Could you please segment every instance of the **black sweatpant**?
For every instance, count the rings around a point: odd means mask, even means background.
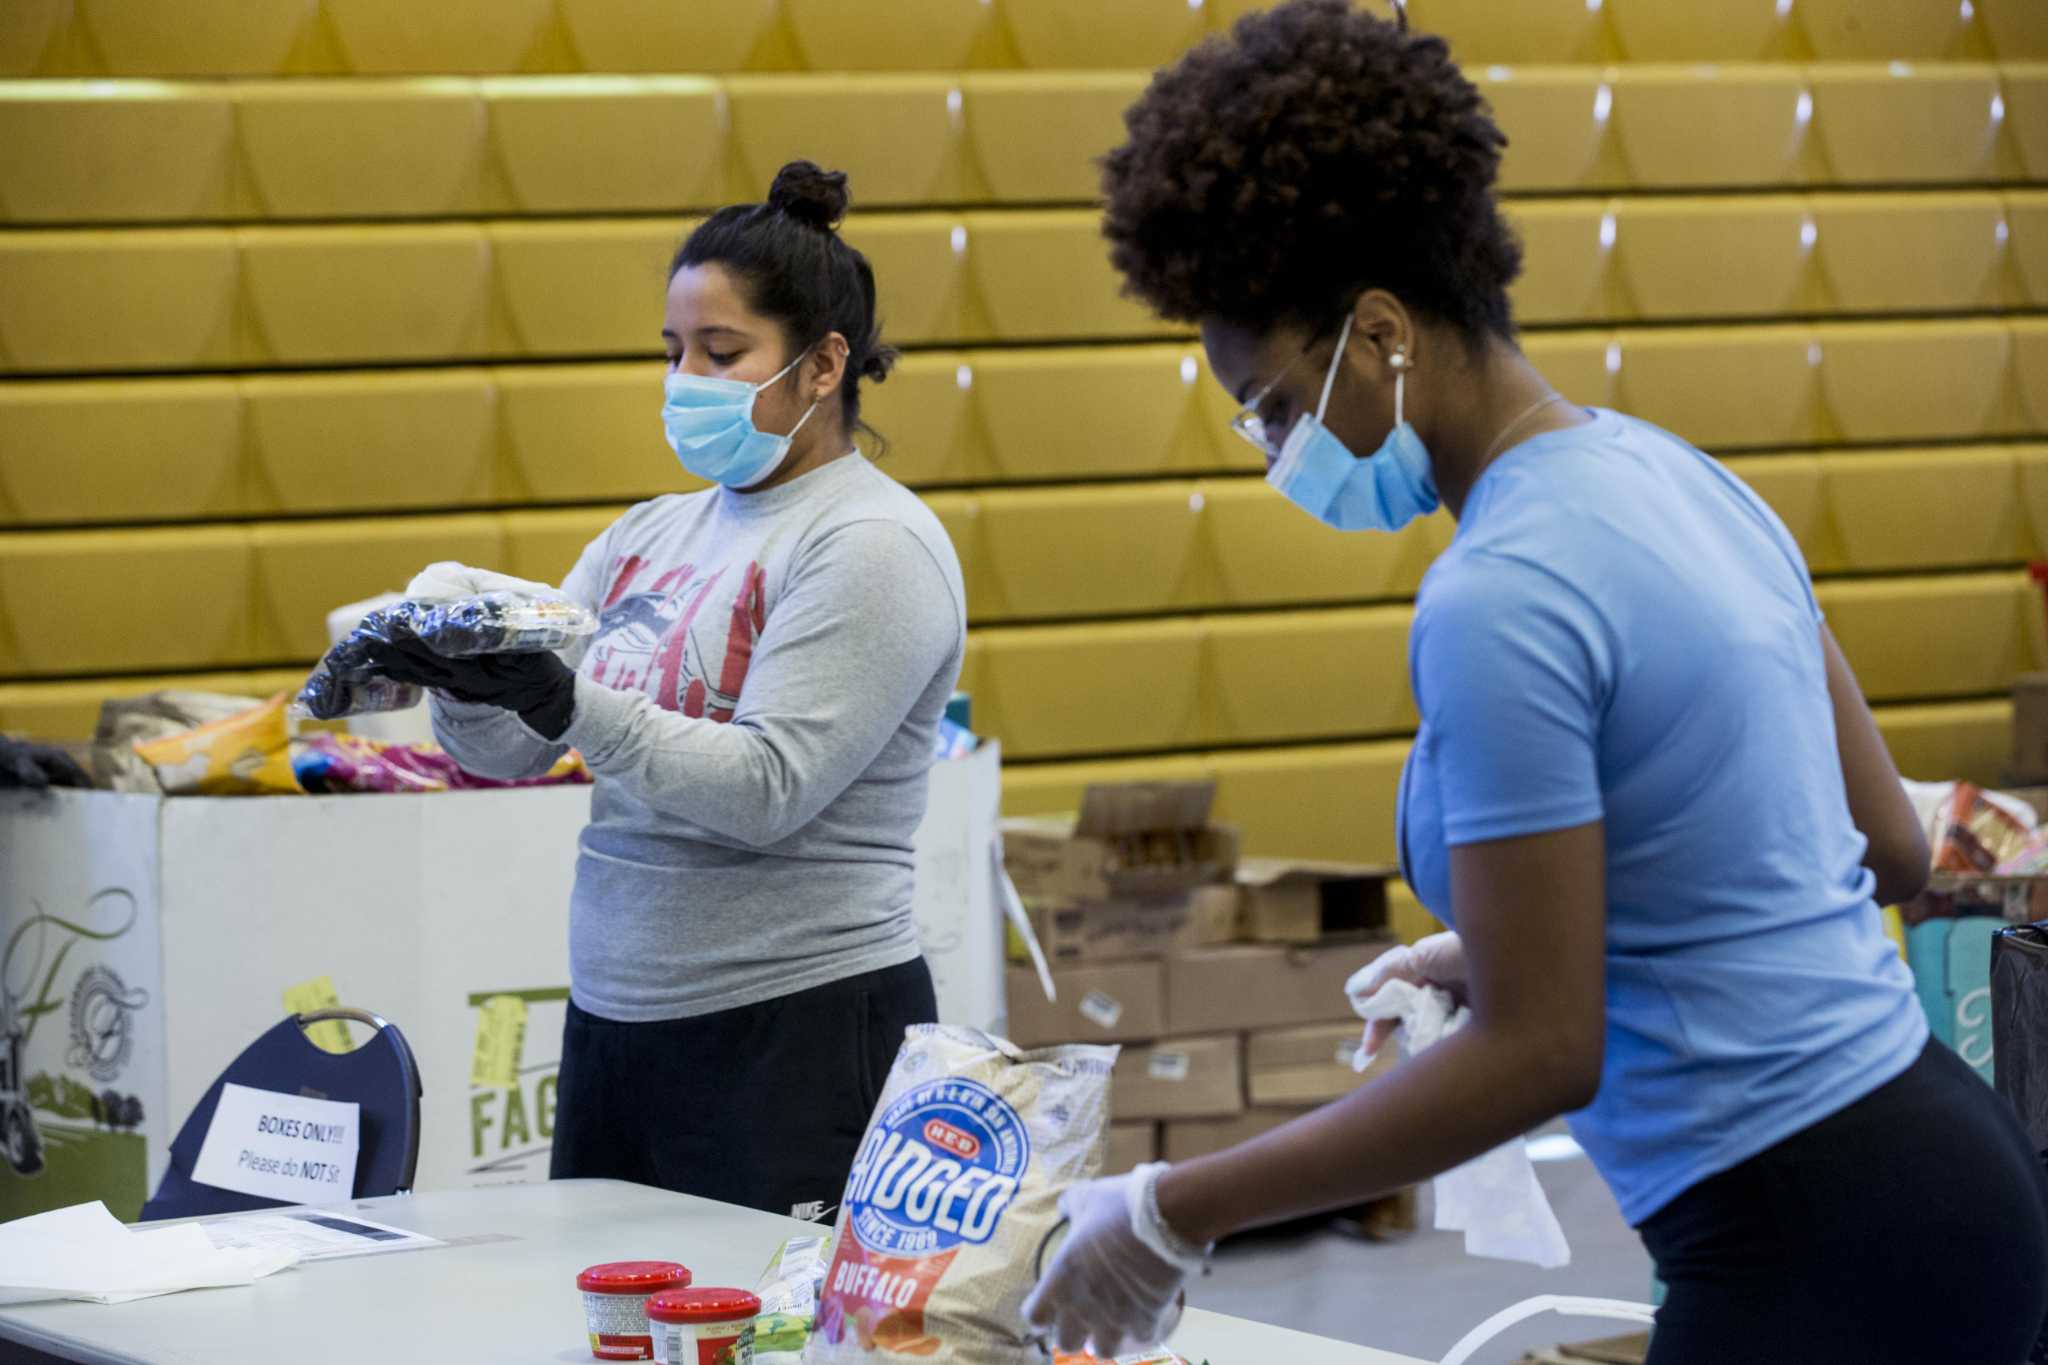
[[[551,1166],[552,1178],[610,1178],[635,1182],[812,1221],[827,1220],[836,1208],[860,1141],[908,1026],[936,1022],[936,1003],[929,968],[922,959],[734,1010],[669,1021],[629,1024],[605,1020],[570,1005],[565,1025]]]
[[[2048,1183],[2008,1104],[1946,1047],[1932,1041],[1908,1071],[1870,1095],[1755,1157],[1690,1189],[1639,1228],[1669,1292],[1652,1338],[1651,1365],[2022,1365],[2048,1317]]]

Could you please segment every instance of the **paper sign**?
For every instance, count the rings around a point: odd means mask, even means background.
[[[1121,1002],[1101,991],[1090,991],[1078,1004],[1078,1012],[1087,1020],[1106,1030],[1115,1028],[1124,1013]]]
[[[272,1250],[288,1253],[301,1263],[414,1250],[444,1245],[436,1239],[352,1215],[313,1212],[241,1213],[198,1224],[214,1247]]]
[[[1186,1052],[1160,1050],[1151,1054],[1147,1072],[1152,1080],[1177,1083],[1186,1081],[1190,1073],[1191,1059]]]
[[[527,1020],[526,1002],[521,996],[500,994],[488,997],[479,1012],[470,1083],[474,1087],[508,1089],[518,1086]]]
[[[338,1007],[340,1003],[336,989],[330,977],[324,975],[285,989],[282,1000],[288,1013],[299,1014]],[[305,1029],[306,1036],[317,1046],[331,1053],[348,1053],[354,1049],[345,1023],[340,1020],[324,1020]]]
[[[336,1203],[353,1198],[359,1143],[359,1105],[255,1089],[228,1082],[224,1087],[193,1172],[193,1180],[215,1187],[296,1204]]]

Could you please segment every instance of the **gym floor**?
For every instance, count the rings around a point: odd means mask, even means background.
[[[1572,1264],[1556,1271],[1466,1255],[1461,1234],[1435,1231],[1431,1192],[1422,1190],[1418,1230],[1392,1241],[1375,1243],[1332,1229],[1253,1236],[1220,1250],[1213,1273],[1189,1290],[1192,1305],[1436,1361],[1473,1327],[1510,1304],[1544,1293],[1649,1301],[1653,1266],[1637,1235],[1624,1222],[1606,1186],[1581,1154],[1566,1159],[1539,1162],[1535,1168],[1570,1243]],[[1515,1327],[1481,1352],[1473,1365],[1513,1365],[1530,1348],[1616,1336],[1631,1330],[1626,1323],[1543,1315]]]

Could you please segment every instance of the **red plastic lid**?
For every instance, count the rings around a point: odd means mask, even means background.
[[[745,1290],[716,1288],[681,1288],[668,1290],[654,1295],[647,1301],[646,1312],[650,1320],[668,1323],[703,1323],[741,1320],[757,1316],[762,1308],[759,1296]]]
[[[692,1272],[680,1263],[665,1261],[622,1261],[591,1266],[579,1274],[576,1281],[578,1288],[586,1292],[617,1294],[637,1293],[646,1294],[685,1287],[692,1283]]]

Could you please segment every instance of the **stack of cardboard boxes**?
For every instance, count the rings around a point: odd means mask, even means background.
[[[1007,992],[1011,1038],[1023,1047],[1080,1042],[1124,1045],[1112,1082],[1111,1174],[1153,1159],[1185,1160],[1247,1140],[1365,1083],[1353,1066],[1363,1031],[1343,991],[1350,975],[1395,944],[1388,931],[1387,870],[1324,864],[1240,860],[1237,831],[1212,822],[1213,783],[1110,784],[1087,789],[1079,818],[1011,820],[1002,825],[1006,864],[1051,967],[1058,999],[1047,1001],[1021,940],[1013,935]]]

